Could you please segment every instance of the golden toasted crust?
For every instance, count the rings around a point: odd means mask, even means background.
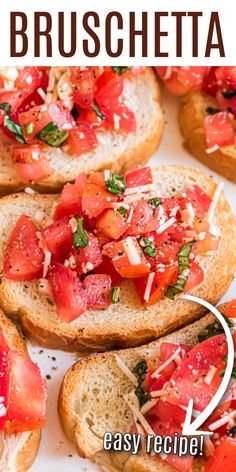
[[[46,297],[39,294],[37,282],[17,283],[2,277],[0,287],[0,304],[6,312],[20,318],[24,332],[43,346],[71,351],[100,351],[116,347],[130,347],[148,342],[177,329],[197,319],[203,315],[205,310],[200,306],[178,298],[172,301],[165,297],[156,305],[143,309],[133,288],[132,283],[128,281],[123,284],[121,290],[121,302],[110,307],[105,310],[87,311],[72,323],[63,323],[58,318],[55,307]],[[203,282],[192,290],[192,294],[199,296],[214,304],[224,295],[232,280],[236,264],[236,230],[234,217],[222,193],[217,205],[215,215],[215,222],[221,231],[219,249],[212,254],[203,257],[201,263],[205,274]],[[5,197],[0,200],[0,255],[4,253],[6,243],[18,217],[23,213],[33,218],[37,209],[43,210],[49,215],[56,196],[16,194],[11,196]],[[186,186],[197,183],[212,197],[216,188],[215,183],[199,171],[190,168],[175,166],[162,166],[153,171],[155,186],[163,196],[175,194],[185,190]],[[0,271],[2,263],[0,258]]]
[[[40,437],[41,435],[40,430],[35,430],[28,433],[23,433],[26,438],[16,455],[14,472],[26,472],[32,465],[36,458],[40,442]],[[19,334],[15,326],[4,314],[0,308],[0,329],[3,333],[9,347],[23,353],[27,353],[27,349],[25,343]],[[14,435],[3,435],[1,432],[0,441],[0,472],[8,472],[12,471],[7,461],[2,465],[2,458],[4,454],[4,448],[6,447],[12,449],[12,455],[19,440],[20,442],[22,434]]]
[[[203,127],[204,119],[207,114],[206,110],[209,106],[218,107],[215,99],[205,94],[197,93],[192,93],[183,98],[179,116],[179,121],[184,140],[184,145],[188,151],[204,164],[208,166],[212,170],[217,172],[228,179],[236,183],[236,149],[235,145],[225,147],[211,153],[206,153],[207,147],[204,129]]]
[[[71,156],[54,149],[45,154],[50,158],[54,172],[49,178],[42,182],[37,184],[30,184],[30,186],[39,192],[52,193],[60,191],[64,184],[70,181],[74,181],[78,174],[83,171],[87,173],[93,170],[97,170],[110,169],[114,172],[120,172],[135,164],[145,164],[149,158],[158,148],[162,138],[164,125],[163,113],[160,103],[160,88],[155,74],[150,67],[144,73],[134,77],[125,78],[125,84],[124,97],[127,104],[133,110],[136,117],[137,125],[137,132],[120,135],[116,132],[108,132],[104,133],[105,144],[101,144],[92,152],[76,157]],[[12,141],[5,137],[1,133],[0,154],[0,195],[6,195],[23,189],[29,185],[21,182],[17,173],[13,166],[11,158],[12,150]]]

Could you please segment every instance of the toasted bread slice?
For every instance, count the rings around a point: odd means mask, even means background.
[[[153,306],[142,308],[131,281],[124,282],[121,287],[121,299],[119,303],[113,304],[106,310],[87,311],[73,322],[67,323],[60,321],[57,315],[54,303],[45,296],[39,294],[37,281],[27,282],[14,282],[2,277],[0,285],[0,303],[6,312],[15,315],[20,318],[24,332],[39,343],[50,348],[58,348],[66,350],[91,351],[104,350],[114,347],[130,347],[148,342],[181,327],[202,316],[204,312],[201,306],[177,298],[173,301],[165,297]],[[201,263],[205,274],[203,282],[192,290],[193,294],[201,297],[212,303],[216,303],[226,291],[232,279],[236,264],[236,230],[234,217],[222,192],[217,204],[214,221],[221,232],[220,244],[217,251],[203,257]],[[48,215],[57,197],[41,195],[28,195],[22,193],[5,197],[0,200],[0,256],[3,257],[5,247],[16,221],[21,214],[26,214],[34,219],[37,210],[44,210]],[[212,180],[197,170],[185,167],[171,166],[161,166],[153,171],[155,189],[157,193],[167,197],[184,191],[188,185],[197,183],[212,197],[217,186]],[[0,270],[2,270],[2,259],[0,260]]]
[[[23,472],[28,470],[32,465],[35,460],[38,451],[40,440],[40,430],[35,430],[29,432],[7,435],[0,431],[0,472]],[[10,320],[6,318],[2,310],[0,310],[0,329],[3,333],[9,347],[23,353],[27,353],[26,345],[20,336],[16,328]]]
[[[215,319],[212,315],[208,314],[200,320],[174,333],[142,347],[129,349],[117,352],[112,352],[90,356],[82,359],[71,367],[65,376],[59,393],[58,410],[62,426],[66,435],[76,446],[80,456],[89,458],[105,468],[101,470],[114,472],[118,470],[129,472],[174,472],[175,469],[159,460],[143,455],[133,456],[123,453],[114,453],[109,454],[103,451],[103,439],[105,432],[117,433],[129,433],[133,424],[133,418],[132,413],[125,403],[123,396],[134,389],[133,385],[117,364],[114,355],[117,353],[131,371],[139,360],[150,358],[154,352],[159,355],[160,345],[164,342],[186,343],[193,346],[197,344],[199,332]],[[193,471],[199,472],[202,460],[196,459]]]
[[[203,125],[204,119],[208,114],[206,110],[210,107],[218,108],[216,100],[212,97],[206,94],[200,93],[191,93],[182,99],[182,104],[179,115],[179,121],[184,140],[184,145],[188,151],[203,163],[213,170],[230,180],[236,183],[236,149],[235,145],[224,147],[210,153],[207,153],[207,145]]]
[[[157,149],[162,138],[164,123],[162,109],[160,103],[160,88],[155,73],[150,67],[145,72],[137,76],[125,78],[124,99],[128,107],[135,113],[137,125],[137,130],[133,133],[129,133],[105,132],[101,134],[101,139],[104,143],[98,145],[94,151],[75,157],[54,148],[45,154],[50,158],[52,167],[54,172],[49,178],[33,186],[40,192],[48,192],[52,193],[58,191],[66,182],[75,180],[78,174],[83,171],[87,173],[92,170],[100,170],[106,168],[116,172],[126,169],[134,164],[142,164],[146,163],[148,159]],[[13,142],[1,133],[0,138],[0,195],[9,194],[27,187],[26,185],[21,182],[11,159]]]

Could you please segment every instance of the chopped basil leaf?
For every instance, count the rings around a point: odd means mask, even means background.
[[[121,177],[117,174],[112,174],[110,179],[106,181],[106,185],[109,192],[118,196],[121,196],[124,191],[125,191],[126,187],[126,179],[125,177]]]
[[[88,237],[83,227],[84,218],[80,217],[76,217],[78,225],[75,233],[73,233],[73,245],[77,252],[78,252],[79,249],[77,248],[83,248],[89,245]]]
[[[141,237],[139,240],[139,245],[140,245],[142,249],[145,254],[151,256],[149,257],[153,257],[156,253],[155,247],[149,239],[145,237]]]
[[[230,90],[222,92],[222,95],[225,97],[223,98],[230,99],[236,96],[236,91],[234,90]]]
[[[68,132],[66,131],[61,130],[52,122],[51,122],[37,134],[36,137],[40,140],[52,147],[60,147],[63,143],[68,137]]]
[[[133,370],[133,373],[137,376],[138,380],[138,385],[136,389],[135,393],[139,400],[141,406],[144,405],[147,401],[151,399],[150,395],[146,392],[144,390],[142,387],[143,382],[146,377],[148,370],[147,361],[143,360],[139,362]]]
[[[127,72],[131,70],[131,68],[127,66],[120,66],[116,67],[112,67],[110,68],[118,74],[118,75],[122,75]]]
[[[159,205],[162,205],[162,201],[157,197],[155,198],[153,198],[148,201],[148,203],[154,208],[152,209],[156,209]]]
[[[112,303],[114,304],[119,302],[120,291],[120,287],[114,287],[112,290]]]
[[[213,115],[219,113],[220,110],[217,108],[209,106],[210,107],[206,108],[206,112],[211,115]]]
[[[174,286],[170,286],[167,291],[166,294],[166,296],[170,299],[174,300],[175,295],[176,295],[182,292],[183,291],[185,286],[188,279],[188,277],[187,276],[183,277],[179,276],[178,277],[176,284]]]
[[[6,115],[10,115],[11,109],[11,105],[9,103],[5,102],[6,103],[1,103],[0,105],[0,109],[5,111],[6,113]]]
[[[183,245],[178,253],[178,264],[181,271],[185,270],[186,269],[190,266],[190,263],[188,257],[195,242],[195,241],[190,242],[190,243]]]
[[[236,368],[233,368],[231,376],[231,379],[236,379]],[[221,377],[223,377],[225,373],[225,370],[227,369],[224,369],[220,374]]]
[[[122,207],[119,207],[117,211],[121,214],[121,217],[122,215],[125,219],[127,216],[127,209],[125,207],[121,206]]]
[[[232,436],[236,435],[236,426],[234,426],[234,427],[230,429],[227,433],[228,436]]]
[[[202,342],[207,339],[211,337],[215,336],[219,334],[224,334],[224,330],[222,326],[219,322],[215,321],[215,322],[209,325],[205,328],[199,333],[198,338],[199,342]],[[229,327],[232,327],[233,325],[229,318],[228,318],[223,315]]]
[[[29,124],[24,125],[25,131],[27,136],[30,136],[28,135],[32,134],[33,130],[33,123],[29,123]]]
[[[16,123],[12,120],[6,115],[4,119],[4,126],[15,135],[16,140],[20,142],[21,143],[26,144],[25,137],[24,139],[22,128],[18,123]]]
[[[97,103],[95,99],[93,105],[92,110],[93,108],[93,110],[100,119],[103,120],[105,119],[105,117],[102,112],[101,112]]]

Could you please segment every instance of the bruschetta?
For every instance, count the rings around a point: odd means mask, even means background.
[[[45,382],[42,378],[39,369],[31,360],[28,356],[26,346],[12,322],[0,310],[0,369],[1,373],[0,392],[0,472],[25,472],[31,467],[37,455],[40,441],[40,429],[44,426],[46,410],[46,399],[47,395]]]
[[[149,472],[191,472],[215,472],[221,470],[234,471],[236,464],[236,422],[235,397],[236,387],[234,370],[230,387],[217,408],[211,415],[201,428],[213,432],[213,436],[206,436],[204,441],[203,456],[186,455],[180,458],[178,454],[146,454],[145,439],[147,435],[169,436],[182,435],[182,426],[184,422],[189,399],[194,397],[194,416],[203,411],[213,397],[221,383],[227,360],[227,342],[222,328],[212,315],[207,315],[200,320],[174,333],[142,347],[96,355],[82,359],[71,367],[65,376],[60,390],[58,408],[60,419],[66,435],[75,445],[80,456],[88,458],[100,465],[102,471]],[[126,434],[130,433],[141,434],[143,438],[138,454],[104,451],[104,437],[106,432]],[[227,315],[231,327],[235,321],[235,299],[230,304]],[[222,311],[227,312],[226,306],[221,306]]]
[[[58,192],[66,182],[73,181],[81,171],[86,172],[108,168],[116,173],[136,163],[145,163],[158,147],[163,133],[163,115],[160,103],[160,91],[157,79],[151,68],[137,67],[28,67],[22,68],[10,67],[0,67],[0,195],[8,194],[26,187],[30,185],[41,192]]]
[[[0,200],[0,247],[2,276],[0,286],[0,302],[5,311],[19,317],[26,334],[45,346],[68,350],[97,351],[118,346],[125,347],[142,344],[189,323],[203,314],[201,307],[181,300],[179,296],[182,292],[190,292],[214,303],[222,297],[231,282],[235,268],[236,241],[235,220],[222,191],[222,184],[218,185],[199,171],[186,167],[165,166],[154,169],[135,167],[122,176],[109,171],[80,174],[74,184],[66,184],[60,196],[21,193],[5,197]]]
[[[184,145],[189,152],[210,168],[232,181],[236,182],[235,124],[236,110],[236,67],[158,67],[158,73],[162,78],[168,90],[173,94],[181,97],[181,103],[179,115],[179,120],[181,129],[184,139]]]

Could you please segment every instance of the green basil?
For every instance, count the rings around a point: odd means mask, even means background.
[[[131,70],[131,68],[127,66],[118,66],[116,67],[112,67],[110,68],[118,74],[118,75],[122,75],[127,72]]]
[[[188,279],[188,277],[187,276],[183,277],[182,278],[181,275],[179,275],[176,283],[174,286],[170,286],[167,291],[166,294],[166,296],[170,299],[174,300],[175,295],[176,295],[182,292],[183,291],[185,286]]]
[[[135,393],[139,400],[141,406],[151,399],[151,397],[149,393],[145,392],[146,391],[142,388],[142,384],[146,377],[148,370],[147,361],[143,360],[139,362],[138,363],[133,370],[133,373],[137,376],[138,380],[138,385],[135,391]]]
[[[84,218],[80,217],[76,217],[77,222],[78,224],[77,229],[75,233],[73,233],[73,245],[77,252],[79,251],[79,248],[85,248],[89,243],[88,237],[85,231],[83,226]]]
[[[227,99],[230,99],[236,96],[236,91],[234,90],[230,90],[222,92],[223,97]]]
[[[141,237],[139,240],[139,245],[140,245],[142,249],[145,254],[151,256],[149,257],[154,257],[154,256],[156,253],[155,247],[149,239],[145,237]]]
[[[10,119],[8,115],[6,115],[4,119],[4,126],[15,135],[16,140],[23,144],[26,144],[26,141],[23,134],[22,127],[17,123]]]
[[[112,290],[112,303],[114,304],[119,302],[120,292],[120,287],[114,287]]]
[[[93,105],[92,110],[93,108],[93,110],[100,119],[103,120],[105,119],[105,115],[101,112],[97,103],[95,99]]]
[[[11,111],[11,105],[9,103],[5,102],[0,104],[0,109],[5,111],[7,113],[5,114],[9,116]]]
[[[33,123],[29,123],[29,124],[24,125],[25,131],[27,136],[31,135],[33,132],[33,127],[34,129]]]
[[[190,243],[183,245],[178,253],[178,263],[179,269],[178,278],[176,283],[174,286],[170,286],[167,291],[166,294],[167,297],[173,300],[175,296],[176,295],[180,293],[184,290],[186,283],[188,279],[188,276],[184,276],[182,275],[183,271],[189,267],[190,265],[189,259],[189,255],[193,246],[195,242],[195,241],[190,242]]]
[[[117,211],[121,214],[120,215],[124,217],[125,219],[127,216],[127,209],[125,207],[121,206],[122,207],[119,207]]]
[[[230,429],[227,433],[227,435],[232,437],[236,435],[236,426],[234,426],[234,427]]]
[[[159,205],[162,205],[162,201],[157,197],[155,198],[153,198],[148,201],[148,203],[154,208],[152,209],[156,209]]]
[[[224,334],[224,330],[222,326],[219,322],[215,321],[215,322],[210,324],[205,328],[198,334],[198,338],[199,342],[203,342],[205,340],[209,338],[220,334]],[[225,320],[227,323],[229,327],[233,327],[233,323],[231,322],[229,318],[228,318],[223,315]]]
[[[209,106],[210,107],[206,108],[206,112],[211,115],[213,115],[219,113],[220,110],[217,108]]]
[[[124,191],[125,191],[126,187],[126,179],[125,177],[121,177],[117,174],[112,174],[110,179],[106,181],[106,185],[109,192],[118,196],[121,196]]]
[[[65,141],[68,137],[68,132],[66,131],[61,130],[52,122],[51,122],[37,134],[36,137],[40,140],[52,147],[60,147]]]
[[[190,263],[188,257],[190,253],[195,242],[195,241],[190,242],[190,243],[183,245],[178,253],[178,261],[179,269],[182,271],[186,269],[190,266]]]

